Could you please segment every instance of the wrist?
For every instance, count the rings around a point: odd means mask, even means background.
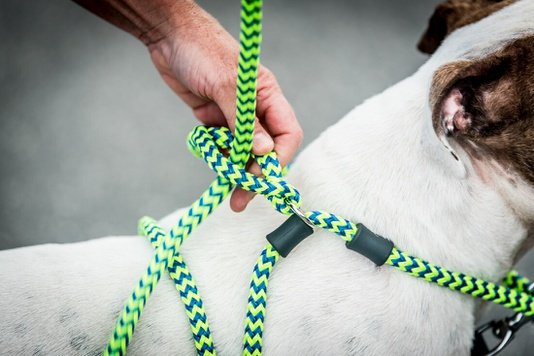
[[[219,41],[222,34],[223,38],[226,33],[217,20],[204,10],[192,0],[169,0],[173,2],[171,7],[167,0],[167,5],[160,5],[166,13],[160,15],[161,20],[159,25],[155,25],[139,36],[137,36],[148,48],[151,53],[155,50],[159,50],[168,61],[172,56],[176,57],[180,57],[179,53],[191,51],[195,52],[195,47],[203,47],[205,50],[216,47]]]
[[[165,40],[175,44],[197,42],[204,42],[203,39],[210,37],[220,37],[220,35],[228,35],[217,20],[192,0],[172,0],[174,5],[168,7],[165,17],[165,24],[160,32],[160,36],[159,40]],[[159,41],[153,39],[146,45],[154,44]]]
[[[239,46],[235,39],[226,31],[218,21],[193,1],[181,1],[180,7],[175,9],[167,20],[165,33],[156,40],[152,36],[150,41],[145,41],[150,52],[159,52],[176,74],[181,74],[189,69],[199,68],[199,73],[207,73],[220,75],[230,69],[234,69],[238,56]],[[218,69],[211,68],[219,65]]]
[[[140,40],[148,46],[159,41],[168,36],[178,28],[182,26],[182,23],[188,19],[198,7],[193,0],[153,0],[149,1],[143,0],[72,0],[77,4],[114,25],[129,33]]]
[[[195,17],[201,8],[192,0],[158,0],[151,2],[151,9],[142,9],[144,20],[139,32],[134,34],[136,37],[148,47],[152,45],[167,39],[172,38],[181,33],[187,26],[188,22],[192,21],[191,17]]]

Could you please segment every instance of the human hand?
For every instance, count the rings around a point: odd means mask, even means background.
[[[148,45],[153,62],[165,82],[185,103],[191,107],[195,116],[206,126],[227,126],[233,131],[235,127],[237,63],[239,48],[237,43],[216,20],[195,4],[180,12],[173,30],[157,42]],[[278,155],[280,162],[284,166],[291,160],[302,141],[303,133],[291,107],[285,98],[273,74],[261,65],[258,72],[256,122],[252,153],[259,155],[266,154],[274,149]],[[238,188],[233,193],[230,200],[230,207],[237,212],[244,210],[254,194]],[[259,175],[261,171],[258,165],[253,162],[248,169],[253,173]]]
[[[162,78],[183,101],[192,108],[194,115],[204,124],[210,126],[225,126],[235,130],[237,61],[239,48],[237,43],[216,20],[201,8],[192,0],[73,0],[78,4],[109,22],[135,36],[148,47],[153,61]],[[290,161],[301,143],[303,135],[299,124],[291,107],[285,98],[273,74],[261,65],[258,71],[257,97],[255,133],[252,150],[257,155],[265,154],[274,149],[278,155],[280,162],[284,166]],[[235,211],[242,211],[253,197],[252,193],[237,188],[232,195],[229,206]],[[257,164],[253,163],[248,169],[258,176],[262,172]]]

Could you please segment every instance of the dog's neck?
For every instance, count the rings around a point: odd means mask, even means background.
[[[454,158],[438,139],[432,128],[428,99],[429,88],[433,71],[442,64],[468,56],[481,56],[501,46],[508,40],[532,30],[530,20],[517,15],[526,12],[522,7],[529,7],[527,14],[532,12],[532,2],[523,1],[495,15],[501,17],[499,29],[494,29],[490,20],[472,25],[482,27],[477,31],[457,31],[417,73],[357,107],[338,123],[329,129],[303,152],[296,163],[290,178],[302,191],[306,209],[325,209],[363,223],[377,232],[393,240],[398,247],[417,256],[452,269],[497,281],[511,268],[528,236],[528,226],[495,188],[471,172],[467,157]]]
[[[301,191],[306,209],[324,209],[362,223],[391,240],[400,248],[407,252],[452,269],[495,280],[499,279],[510,267],[526,234],[526,229],[504,202],[500,195],[474,177],[468,175],[464,169],[441,144],[425,121],[430,120],[425,114],[424,92],[417,75],[400,83],[355,109],[307,148],[298,159],[289,178]]]

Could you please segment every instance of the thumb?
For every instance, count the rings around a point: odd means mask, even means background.
[[[254,134],[252,152],[256,155],[264,155],[270,152],[274,149],[274,141],[266,130],[260,123],[256,117],[255,124],[255,132]]]

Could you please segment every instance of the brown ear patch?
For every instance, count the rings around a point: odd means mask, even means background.
[[[461,27],[478,21],[505,7],[517,0],[449,0],[437,6],[429,21],[428,26],[421,38],[417,46],[421,52],[430,54],[434,53],[439,46],[446,37],[455,30]]]
[[[508,170],[517,173],[534,187],[534,36],[515,40],[502,49],[490,55],[474,60],[464,60],[444,65],[435,72],[430,95],[430,101],[434,129],[439,136],[444,135],[457,142],[474,158],[478,160],[492,159]]]

